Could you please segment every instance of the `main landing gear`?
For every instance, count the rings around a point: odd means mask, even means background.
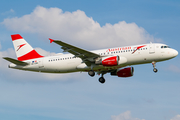
[[[155,68],[156,66],[156,62],[154,60],[152,63],[154,69],[153,70],[155,73],[158,72],[157,68]]]
[[[104,82],[105,84],[105,80],[103,76],[104,74],[103,72],[102,75],[99,79],[99,82],[103,84]]]
[[[99,82],[103,84],[104,82],[105,84],[105,80],[103,76],[105,73],[99,73],[103,75],[99,78]],[[95,74],[96,73],[92,70],[89,70],[91,71],[88,71],[88,73],[92,78]]]
[[[88,73],[92,78],[95,74],[96,73],[92,70],[91,69]]]
[[[104,82],[105,84],[105,80],[104,77],[100,77],[99,80],[99,82],[103,84]]]
[[[91,69],[92,70],[88,71],[88,73],[92,78],[95,74],[95,73],[93,69],[94,65],[94,64],[91,65]]]

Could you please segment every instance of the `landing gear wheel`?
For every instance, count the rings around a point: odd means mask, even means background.
[[[154,69],[152,70],[156,73],[158,71],[156,67],[155,69],[156,65],[156,62],[154,60],[152,63]]]
[[[158,72],[158,71],[155,67],[153,70],[155,73]]]
[[[88,73],[92,78],[95,74],[96,73],[92,70],[91,69]]]
[[[104,82],[105,84],[105,80],[104,77],[100,77],[99,80],[99,82],[103,84]]]

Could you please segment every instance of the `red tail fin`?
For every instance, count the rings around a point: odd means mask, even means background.
[[[18,34],[13,34],[15,35],[11,35],[11,36],[15,50],[18,60],[22,61],[31,59],[43,57],[44,56],[42,56],[35,51],[23,38],[22,36]]]

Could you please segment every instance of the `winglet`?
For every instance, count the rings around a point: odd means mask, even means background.
[[[51,44],[54,40],[49,38]]]

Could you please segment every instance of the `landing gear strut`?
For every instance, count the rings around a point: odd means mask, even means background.
[[[157,69],[156,66],[156,62],[154,60],[152,63],[154,69],[153,70],[155,73],[159,71]]]

